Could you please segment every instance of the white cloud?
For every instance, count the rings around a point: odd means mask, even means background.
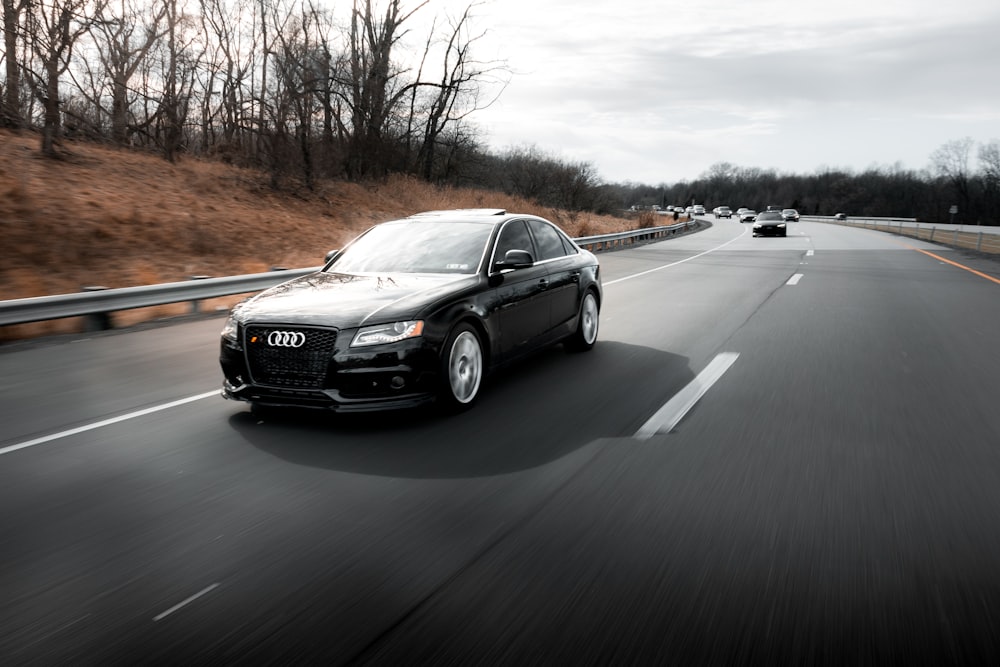
[[[948,4],[923,0],[835,1],[783,0],[673,2],[584,0],[494,0],[476,8],[477,24],[489,31],[476,50],[484,57],[505,57],[515,74],[497,104],[473,117],[495,147],[531,144],[567,159],[590,161],[606,179],[655,183],[694,178],[716,161],[810,173],[819,164],[835,164],[862,168],[901,161],[909,168],[923,168],[930,153],[945,141],[969,135],[982,142],[999,135],[1000,88],[994,83],[1000,58],[1000,4],[993,0],[957,0]]]

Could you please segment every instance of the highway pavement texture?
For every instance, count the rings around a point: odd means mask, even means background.
[[[0,664],[708,664],[997,664],[1000,660],[1000,361],[1000,264],[911,239],[813,222],[790,223],[788,238],[751,238],[748,225],[721,220],[698,234],[601,255],[605,292],[598,346],[584,355],[553,348],[491,378],[478,406],[452,418],[425,411],[353,416],[301,413],[263,421],[217,395],[219,318],[0,348]]]

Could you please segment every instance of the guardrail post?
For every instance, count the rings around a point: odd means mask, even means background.
[[[200,300],[192,300],[190,303],[190,312],[193,314],[199,313],[200,309]],[[205,280],[211,277],[207,275],[193,275],[189,276],[189,280]]]
[[[92,313],[84,316],[84,331],[91,332],[108,330],[112,329],[111,316],[109,312],[100,312],[98,313]],[[91,292],[108,290],[106,286],[83,286],[81,292]]]
[[[930,233],[929,240],[932,241],[933,241],[934,235],[936,228],[936,226],[932,226]]]
[[[983,236],[983,232],[979,230],[978,235],[976,249],[977,251],[981,251],[981,248]]]

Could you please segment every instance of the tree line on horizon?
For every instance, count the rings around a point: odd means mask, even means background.
[[[977,169],[971,166],[974,143],[970,138],[949,142],[931,156],[931,169],[873,168],[860,173],[830,169],[803,176],[719,162],[693,181],[654,185],[603,182],[592,163],[565,161],[533,146],[511,147],[497,153],[486,147],[473,121],[476,112],[495,102],[512,75],[503,61],[481,61],[474,48],[484,33],[474,28],[474,1],[456,15],[424,17],[429,0],[354,0],[343,16],[310,0],[2,0],[4,32],[0,86],[0,124],[8,128],[38,130],[42,154],[58,157],[60,139],[67,137],[156,152],[170,162],[192,154],[265,171],[273,188],[314,187],[323,179],[371,180],[402,172],[431,182],[492,189],[572,211],[619,214],[633,204],[688,204],[791,207],[806,213],[947,220],[950,206],[958,206],[957,222],[996,224],[1000,195],[1000,142],[979,146]]]

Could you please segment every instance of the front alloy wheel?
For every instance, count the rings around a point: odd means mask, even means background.
[[[442,397],[450,407],[460,409],[471,406],[477,398],[482,384],[484,372],[484,359],[481,341],[474,328],[467,324],[460,324],[450,335],[444,351],[444,373],[445,385]]]
[[[566,343],[569,350],[578,352],[589,350],[594,346],[597,338],[599,326],[599,309],[595,294],[591,291],[587,291],[581,304],[577,329]]]

